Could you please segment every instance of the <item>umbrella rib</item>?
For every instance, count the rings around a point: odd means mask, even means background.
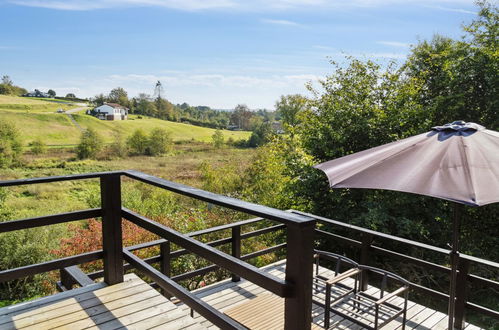
[[[476,203],[478,202],[476,197],[476,193],[473,179],[471,174],[471,170],[469,166],[469,159],[468,148],[464,140],[465,140],[462,136],[458,136],[460,137],[460,141],[464,151],[464,160],[465,164],[464,169],[469,179],[470,184],[471,186],[472,196],[472,200]]]

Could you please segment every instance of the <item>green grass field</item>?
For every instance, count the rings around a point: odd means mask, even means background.
[[[57,109],[62,108],[66,110],[77,107],[26,98],[0,95],[0,120],[14,123],[20,129],[24,145],[40,137],[47,145],[73,145],[79,142],[81,131],[70,119],[66,114],[54,113]],[[119,132],[126,136],[132,134],[135,129],[143,129],[146,133],[156,127],[163,128],[169,131],[174,141],[193,141],[210,142],[215,130],[208,128],[144,117],[140,119],[132,115],[128,121],[103,121],[80,112],[72,116],[83,129],[93,128],[103,137],[105,142],[112,142],[114,133]],[[235,140],[246,139],[250,136],[250,132],[223,130],[225,139],[231,138]]]
[[[45,100],[36,98],[28,98],[13,96],[4,95],[0,95],[0,111],[4,112],[8,111],[30,113],[53,113],[60,109],[67,110],[76,107],[68,103],[60,103],[49,100]]]

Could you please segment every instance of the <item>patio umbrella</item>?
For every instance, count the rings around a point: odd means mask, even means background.
[[[480,206],[499,201],[499,132],[488,130],[479,124],[457,121],[450,124],[433,127],[431,131],[319,164],[314,167],[324,171],[332,188],[356,188],[393,190],[431,196],[455,202],[453,222],[453,237],[451,251],[451,278],[449,312],[449,330],[453,325],[455,289],[457,270],[460,218],[459,205]]]

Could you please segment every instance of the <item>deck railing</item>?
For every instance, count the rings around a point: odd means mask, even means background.
[[[135,171],[118,171],[20,180],[0,181],[0,187],[99,178],[101,189],[101,208],[0,223],[0,233],[98,217],[102,217],[103,239],[103,250],[91,252],[13,269],[0,271],[0,283],[49,271],[61,270],[60,287],[67,288],[84,283],[86,278],[96,279],[102,276],[107,284],[121,283],[125,271],[135,269],[141,271],[168,295],[173,295],[220,328],[241,328],[241,325],[204,302],[176,282],[211,272],[220,268],[228,270],[232,275],[232,280],[237,281],[242,277],[285,299],[285,329],[309,329],[311,322],[311,301],[312,263],[314,240],[328,239],[360,250],[360,263],[369,264],[370,256],[375,254],[393,257],[421,267],[434,273],[441,273],[451,276],[449,267],[411,256],[376,245],[375,240],[395,242],[448,257],[451,251],[445,249],[351,225],[341,222],[297,211],[282,211],[189,187]],[[186,234],[182,234],[125,208],[121,204],[121,177],[126,177],[199,200],[256,216],[256,218],[206,229]],[[474,311],[499,320],[499,312],[470,302],[467,294],[471,283],[499,291],[499,283],[470,273],[470,264],[475,263],[499,270],[499,264],[462,254],[459,257],[458,294],[456,300],[455,325],[463,328],[465,310]],[[283,281],[245,262],[258,256],[285,249],[286,275]],[[122,218],[162,237],[158,240],[129,247],[123,247],[121,234]],[[286,242],[244,255],[240,255],[244,239],[281,231]],[[194,254],[214,263],[208,266],[173,276],[171,272],[171,260],[189,254]],[[104,261],[104,270],[82,275],[80,270],[71,267],[101,259]],[[412,282],[412,289],[445,301],[449,300],[448,294]],[[131,252],[154,246],[160,247],[160,254],[146,259],[140,259]],[[205,235],[230,230],[232,236],[204,243],[194,239]],[[272,223],[267,227],[242,233],[242,228],[262,222]],[[216,248],[225,245],[230,245],[232,254],[227,254]],[[338,234],[334,229],[347,230],[354,235],[348,237]],[[172,252],[171,243],[183,248]],[[159,271],[151,265],[160,263]]]
[[[135,171],[121,171],[18,180],[0,181],[0,187],[96,178],[100,178],[101,196],[101,208],[21,220],[0,223],[0,233],[98,217],[102,217],[102,250],[13,269],[0,271],[0,283],[31,275],[61,269],[66,283],[71,276],[72,271],[63,271],[68,267],[103,259],[103,280],[110,285],[122,282],[125,269],[124,260],[132,267],[141,271],[169,294],[173,295],[214,324],[224,329],[239,329],[244,327],[219,311],[210,306],[175,282],[172,278],[158,271],[147,262],[135,256],[131,251],[148,245],[128,249],[122,245],[122,217],[155,234],[166,240],[157,243],[162,244],[170,242],[180,246],[189,251],[233,273],[235,280],[242,277],[284,298],[285,310],[284,320],[286,329],[311,329],[311,301],[314,218],[298,215],[216,194],[175,183]],[[236,235],[231,238],[233,256],[222,252],[209,244],[203,243],[124,208],[121,203],[121,179],[124,176],[183,195],[238,211],[281,223],[285,228],[288,242],[286,252],[287,263],[285,281],[241,260],[239,243],[242,238],[239,225],[231,227]],[[224,241],[211,243],[216,246]],[[170,268],[164,263],[163,270]],[[168,251],[167,246],[163,245],[163,250]],[[185,251],[174,251],[179,254]]]

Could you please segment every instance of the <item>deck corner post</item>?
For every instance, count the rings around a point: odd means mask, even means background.
[[[303,223],[287,223],[287,250],[286,271],[285,280],[292,285],[292,294],[285,298],[285,307],[284,324],[286,330],[311,330],[312,298],[313,262],[314,236],[315,220],[311,220]]]
[[[231,248],[232,256],[239,259],[241,258],[241,226],[234,226],[236,227],[232,227],[231,234],[232,234],[231,239]],[[240,276],[236,275],[237,274],[232,274],[232,282],[236,282],[240,281]]]
[[[122,223],[121,186],[121,179],[119,174],[100,176],[102,215],[102,239],[104,266],[104,281],[109,285],[111,285],[123,282],[124,277],[123,254],[122,231]]]

